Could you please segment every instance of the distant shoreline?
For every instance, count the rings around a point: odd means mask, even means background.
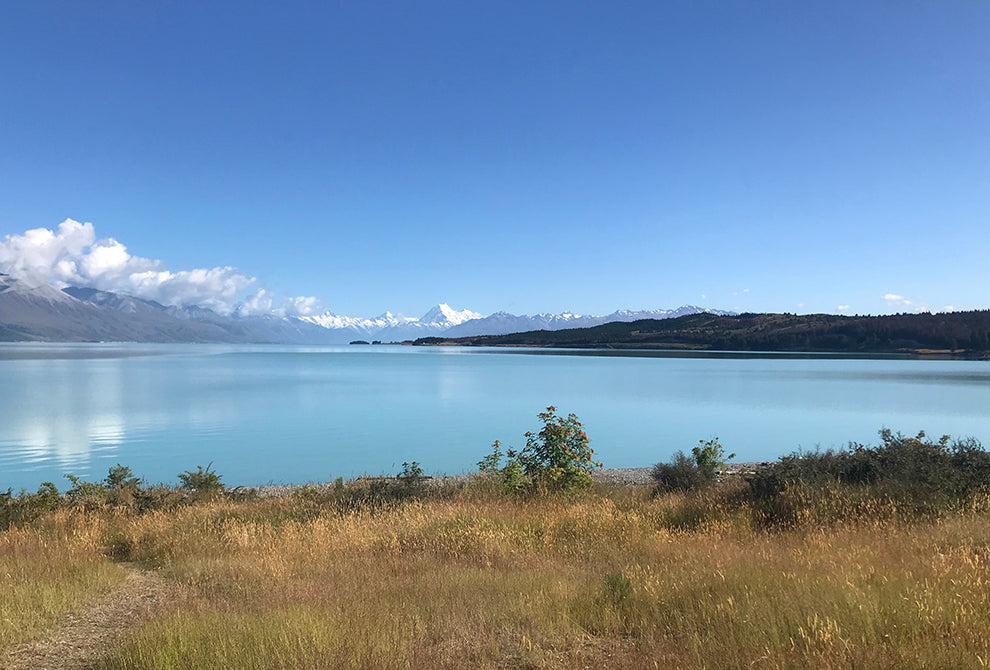
[[[739,352],[806,355],[815,353],[859,357],[889,358],[990,359],[990,309],[964,312],[901,314],[878,316],[846,316],[825,314],[755,313],[724,315],[697,313],[674,318],[611,322],[591,327],[555,330],[537,330],[507,334],[454,337],[431,336],[415,339],[414,346],[516,346],[598,349],[682,351],[692,352]]]

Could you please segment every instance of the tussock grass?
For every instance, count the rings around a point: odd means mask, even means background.
[[[76,510],[59,510],[25,527],[14,528],[0,533],[0,650],[35,636],[68,610],[77,608],[120,583],[126,573],[104,556],[104,520]]]
[[[870,503],[861,491],[832,491],[816,509],[806,500],[790,526],[768,530],[755,506],[741,495],[745,484],[728,482],[703,492],[651,496],[648,491],[602,490],[566,497],[518,497],[477,490],[360,506],[300,496],[253,500],[218,499],[166,511],[59,514],[0,536],[5,547],[58,546],[64,562],[101,565],[112,578],[112,565],[100,557],[101,545],[192,587],[193,600],[135,630],[108,658],[104,668],[540,668],[609,667],[638,668],[980,668],[990,659],[990,515],[983,497],[937,516],[900,512],[894,499]],[[41,584],[42,576],[25,574],[25,580]]]

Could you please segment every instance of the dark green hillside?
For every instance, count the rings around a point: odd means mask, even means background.
[[[642,348],[753,351],[874,353],[905,353],[967,357],[987,357],[990,352],[990,310],[934,314],[901,314],[885,316],[860,316],[772,314],[744,314],[733,316],[694,314],[674,319],[608,323],[597,327],[554,331],[536,331],[498,336],[481,336],[452,339],[423,338],[415,342],[421,345],[526,346],[600,348]]]

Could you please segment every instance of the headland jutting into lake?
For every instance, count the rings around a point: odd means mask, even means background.
[[[964,312],[905,314],[882,316],[848,316],[821,314],[802,315],[788,314],[744,314],[729,316],[706,314],[694,314],[672,319],[615,322],[587,328],[454,338],[428,337],[415,340],[416,345],[512,346],[602,349],[660,349],[688,351],[826,353],[861,355],[985,359],[990,357],[990,310]]]

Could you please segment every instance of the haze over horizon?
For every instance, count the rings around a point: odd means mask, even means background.
[[[290,6],[275,3],[156,7],[140,4],[39,2],[0,8],[1,71],[8,92],[0,111],[0,271],[61,285],[81,285],[224,312],[242,304],[255,313],[376,315],[388,310],[418,316],[439,302],[478,312],[607,314],[617,309],[673,308],[685,304],[736,311],[858,313],[986,309],[990,236],[990,5],[895,5],[877,2],[818,5],[635,3],[622,6],[551,2],[483,6],[452,3]]]

